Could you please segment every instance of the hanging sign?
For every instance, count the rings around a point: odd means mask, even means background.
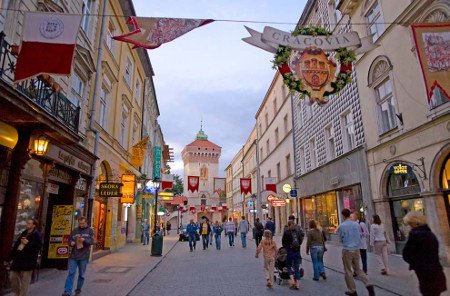
[[[251,193],[251,179],[249,178],[240,178],[240,191],[242,194],[246,194]]]
[[[267,200],[268,202],[272,202],[274,200],[278,198],[274,195],[271,194],[267,196]]]
[[[120,197],[122,196],[121,191],[122,183],[114,183],[104,182],[99,184],[99,196],[102,197]]]
[[[135,175],[133,174],[126,174],[122,175],[122,184],[123,184],[122,188],[122,192],[121,203],[132,203],[134,202],[135,188]]]
[[[69,257],[69,248],[68,243],[70,236],[72,228],[73,205],[53,205],[52,218],[49,241],[48,256],[49,259],[65,259]]]
[[[191,191],[193,193],[199,190],[199,176],[188,176],[188,191]]]
[[[161,147],[159,146],[155,146],[153,149],[154,156],[153,169],[153,180],[160,180],[161,178]]]
[[[272,206],[277,207],[285,206],[286,205],[286,201],[282,199],[276,199],[271,201],[272,205]]]
[[[394,164],[390,167],[389,172],[394,175],[405,175],[412,172],[412,168],[409,165],[401,163],[398,163]]]

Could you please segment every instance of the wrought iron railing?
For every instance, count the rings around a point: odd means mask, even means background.
[[[78,131],[80,107],[74,105],[65,95],[60,92],[56,91],[45,82],[37,78],[33,78],[21,82],[16,85],[16,90],[25,97],[34,103],[39,107],[68,127],[73,131],[77,133]],[[5,36],[3,32],[0,32],[0,79],[1,79],[9,84],[13,85],[15,68],[17,57],[13,52],[14,48],[5,40]]]

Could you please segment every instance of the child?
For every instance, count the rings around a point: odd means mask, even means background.
[[[258,258],[259,253],[263,250],[264,260],[264,266],[267,283],[267,288],[272,288],[273,284],[274,271],[274,267],[277,250],[278,249],[276,244],[272,237],[272,232],[269,230],[265,230],[263,235],[264,239],[260,243],[257,248],[255,257]]]

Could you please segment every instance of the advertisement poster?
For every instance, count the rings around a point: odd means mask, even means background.
[[[65,259],[69,257],[69,249],[68,242],[72,229],[72,225],[73,205],[54,205],[53,207],[52,222],[50,232],[50,236],[48,254],[48,259]]]

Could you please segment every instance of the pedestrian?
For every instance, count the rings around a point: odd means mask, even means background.
[[[288,270],[290,278],[289,283],[289,288],[298,290],[300,285],[299,283],[300,277],[300,272],[299,268],[300,264],[300,247],[302,238],[300,233],[298,232],[297,227],[294,221],[290,220],[288,222],[288,228],[284,232],[282,238],[282,245],[287,251],[287,257],[286,261]]]
[[[272,232],[272,236],[276,235],[275,234],[275,223],[273,222],[271,217],[269,217],[267,223],[266,221],[265,229],[270,230]]]
[[[288,222],[291,221],[293,221],[296,225],[296,229],[298,233],[299,233],[301,238],[300,241],[300,245],[301,245],[304,239],[305,235],[305,233],[300,225],[296,224],[296,219],[294,215],[290,215],[288,218]],[[304,269],[300,267],[300,278],[302,278],[304,274]],[[302,261],[301,252],[299,255],[299,266],[303,265],[302,264]],[[288,229],[288,225],[285,225],[284,230],[283,228],[283,233]],[[320,226],[317,224],[318,229],[322,230],[321,229]]]
[[[255,233],[255,242],[257,247],[258,247],[262,239],[264,231],[264,227],[262,223],[261,223],[259,218],[256,218],[254,225]]]
[[[344,209],[340,212],[344,216],[344,220],[339,227],[337,232],[343,246],[342,253],[342,258],[345,275],[345,280],[348,290],[344,294],[351,296],[357,296],[356,285],[353,276],[353,271],[357,275],[364,284],[369,292],[369,296],[375,296],[374,286],[369,281],[365,273],[360,268],[360,250],[361,243],[359,225],[354,221],[352,221],[350,217],[351,213],[349,209]]]
[[[26,228],[19,236],[15,243],[9,256],[8,261],[4,264],[10,266],[10,274],[9,274],[12,292],[17,296],[24,296],[28,294],[28,289],[30,284],[33,271],[36,267],[38,257],[42,244],[41,236],[37,229],[38,222],[34,219],[28,219],[26,223]]]
[[[318,228],[317,224],[315,220],[311,220],[309,223],[309,230],[307,234],[307,239],[306,252],[307,256],[310,252],[312,261],[314,273],[313,280],[318,282],[320,275],[326,281],[326,276],[324,268],[323,259],[325,247],[324,235],[322,230]]]
[[[196,247],[196,243],[197,239],[196,239],[198,228],[197,224],[195,223],[194,223],[193,219],[190,219],[190,223],[187,225],[186,230],[187,235],[188,233],[188,238],[189,242],[190,252],[192,252]]]
[[[169,220],[166,224],[167,234],[168,236],[170,234],[171,226],[171,224]]]
[[[223,230],[223,228],[216,219],[215,224],[213,227],[213,232],[211,233],[214,233],[216,245],[216,249],[219,250],[221,249],[221,234]]]
[[[368,269],[367,268],[367,239],[369,236],[369,231],[367,227],[363,218],[360,218],[360,216],[357,212],[353,212],[351,215],[351,219],[359,224],[361,242],[360,251],[360,255],[364,272],[367,274]]]
[[[386,275],[389,273],[388,254],[388,249],[387,244],[388,246],[389,241],[387,237],[384,225],[381,221],[380,217],[377,215],[373,215],[373,223],[370,228],[370,244],[374,249],[381,271],[381,275]]]
[[[264,267],[266,280],[266,284],[268,288],[272,288],[273,284],[274,274],[274,268],[277,251],[278,249],[276,243],[273,239],[272,234],[270,230],[265,230],[263,233],[264,238],[257,247],[255,257],[258,258],[260,252],[263,251],[264,261]]]
[[[249,230],[249,225],[248,221],[245,220],[245,216],[242,216],[242,218],[238,226],[238,231],[240,234],[241,241],[243,249],[244,248],[246,248],[246,240],[247,234]]]
[[[422,295],[431,296],[437,296],[447,290],[445,274],[439,260],[439,244],[436,237],[427,224],[427,221],[424,215],[416,211],[410,211],[402,220],[411,227],[407,242],[403,250],[403,259],[410,265],[409,269],[415,271],[419,282],[419,288]]]
[[[199,230],[199,232],[201,235],[202,236],[203,250],[205,250],[208,248],[209,242],[209,237],[211,232],[211,228],[208,220],[204,216],[203,221],[200,225]]]
[[[143,245],[145,245],[149,244],[149,238],[150,224],[148,223],[148,219],[144,219],[144,221],[141,226],[143,235]]]
[[[230,217],[228,222],[225,225],[225,229],[228,237],[229,243],[229,247],[234,246],[234,242],[235,228],[235,223],[233,222],[231,217]]]
[[[81,291],[85,278],[85,273],[90,254],[90,247],[94,241],[94,233],[91,227],[88,227],[87,218],[82,216],[77,219],[79,225],[71,233],[68,243],[71,250],[68,262],[68,275],[65,284],[63,296],[68,296],[72,295],[73,284],[75,275],[78,268],[78,275],[77,284],[75,292],[75,295],[81,295]]]

